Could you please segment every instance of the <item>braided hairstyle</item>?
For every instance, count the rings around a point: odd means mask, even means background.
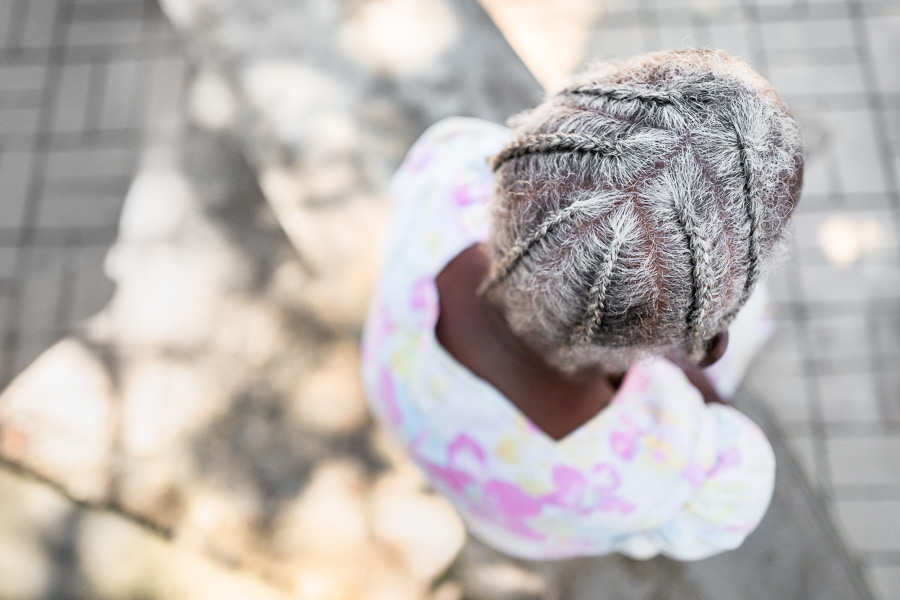
[[[638,357],[683,347],[696,361],[702,358],[707,341],[729,325],[782,244],[787,222],[798,198],[802,176],[802,146],[798,125],[772,88],[747,65],[720,51],[693,50],[648,54],[613,63],[599,63],[585,70],[570,87],[512,120],[513,138],[491,161],[496,177],[489,245],[494,263],[481,291],[499,299],[513,330],[542,352],[552,364],[569,371],[598,361],[611,369],[623,370]]]

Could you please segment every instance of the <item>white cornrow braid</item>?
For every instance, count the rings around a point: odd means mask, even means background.
[[[640,357],[682,348],[695,360],[702,358],[708,339],[727,327],[773,259],[797,197],[802,170],[802,143],[798,126],[776,94],[750,67],[720,51],[695,50],[647,54],[613,63],[600,63],[579,76],[578,81],[536,108],[515,117],[513,139],[493,160],[496,183],[488,244],[494,261],[481,293],[490,290],[514,332],[564,371],[595,364],[623,370]]]
[[[741,304],[745,302],[754,288],[759,275],[761,218],[761,208],[755,197],[755,190],[759,188],[756,179],[756,175],[749,167],[746,144],[739,132],[735,131],[738,136],[737,141],[742,172],[744,180],[744,193],[749,225],[748,259],[749,263],[747,276],[742,297]]]
[[[654,91],[639,91],[631,89],[621,88],[612,88],[596,87],[588,85],[584,85],[567,89],[562,92],[564,94],[582,94],[586,95],[606,97],[613,100],[621,100],[628,101],[632,100],[659,103],[662,104],[672,104],[684,100],[683,95],[676,91],[668,91],[664,92]]]
[[[692,267],[691,271],[692,287],[692,308],[688,317],[688,351],[692,358],[700,360],[705,345],[706,329],[705,325],[712,302],[713,275],[711,267],[711,244],[704,234],[702,224],[695,211],[691,199],[684,194],[676,191],[673,195],[681,226],[686,237],[691,256]]]
[[[487,280],[479,289],[479,294],[485,294],[496,285],[504,280],[512,271],[523,257],[534,245],[547,236],[551,229],[571,216],[583,207],[580,203],[573,204],[553,214],[542,222],[536,230],[522,240],[510,247],[500,260],[494,262]]]
[[[589,300],[584,317],[572,332],[568,345],[572,347],[585,343],[589,343],[593,336],[596,329],[601,326],[603,318],[607,291],[618,259],[619,251],[622,246],[624,239],[621,214],[613,217],[613,235],[607,252],[598,271],[598,274],[588,294]]]
[[[552,133],[548,134],[531,134],[522,136],[509,142],[496,156],[491,159],[491,168],[496,171],[505,161],[529,154],[538,154],[556,152],[573,151],[612,155],[620,152],[617,144],[606,139],[575,133]]]

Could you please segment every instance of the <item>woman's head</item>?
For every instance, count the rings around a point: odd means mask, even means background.
[[[536,108],[513,118],[513,140],[492,160],[496,175],[490,243],[494,269],[484,288],[503,305],[510,327],[560,368],[573,369],[600,361],[612,368],[624,368],[640,355],[661,353],[680,346],[699,359],[707,342],[726,328],[776,254],[801,187],[802,151],[799,127],[773,89],[747,65],[719,51],[657,52],[617,62],[597,64],[583,72],[571,85]]]

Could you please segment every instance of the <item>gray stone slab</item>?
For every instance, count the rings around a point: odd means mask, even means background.
[[[21,283],[19,309],[18,314],[14,315],[16,328],[21,332],[27,332],[28,336],[37,336],[39,332],[55,332],[59,327],[60,306],[64,301],[63,294],[65,283],[64,275],[69,255],[68,249],[62,248],[29,248],[21,253],[20,258],[29,276]]]
[[[40,90],[43,87],[47,70],[47,64],[31,64],[25,65],[12,63],[0,65],[0,92]]]
[[[41,201],[37,223],[37,227],[62,228],[81,227],[86,228],[113,227],[117,225],[124,198],[121,194],[113,195],[74,193],[63,196],[44,196]]]
[[[21,46],[28,48],[41,48],[49,46],[52,40],[53,29],[57,13],[62,4],[61,0],[45,0],[40,2],[27,2],[27,10],[20,41]]]
[[[809,336],[811,357],[820,360],[830,360],[834,364],[846,359],[860,358],[869,359],[869,347],[871,343],[867,319],[863,305],[858,306],[848,305],[841,314],[835,315],[831,314],[815,315],[808,320],[807,329]]]
[[[39,118],[39,109],[35,107],[29,107],[25,108],[0,108],[0,136],[5,137],[9,135],[32,135],[36,132]]]
[[[28,152],[0,151],[0,189],[3,193],[3,200],[0,204],[0,227],[15,228],[21,226],[26,209],[31,182],[31,171],[34,158],[33,154]]]
[[[834,94],[863,94],[866,90],[864,73],[860,64],[844,64],[792,65],[773,64],[768,67],[765,74],[772,85],[779,93],[783,97],[789,101],[795,96],[812,96]]]
[[[0,246],[0,278],[10,278],[14,275],[16,267],[17,248],[13,247]]]
[[[734,23],[719,23],[711,24],[709,28],[712,39],[711,46],[716,49],[720,49],[751,63],[754,57],[754,46],[751,42],[752,37],[749,24],[742,22]]]
[[[97,148],[83,147],[76,150],[52,150],[46,153],[45,166],[45,174],[48,179],[96,179],[130,177],[133,173],[137,153],[135,148],[126,146],[118,148]]]
[[[139,17],[134,19],[108,20],[96,21],[92,22],[78,21],[72,22],[68,25],[66,42],[69,47],[86,46],[136,44],[140,42],[142,23]]]
[[[68,65],[61,70],[54,107],[55,107],[51,127],[54,132],[79,132],[86,128],[87,122],[88,104],[91,99],[92,75],[93,66],[89,63]]]
[[[867,574],[874,590],[879,598],[879,600],[892,600],[900,597],[900,565],[878,565],[867,568]]]
[[[762,40],[768,50],[778,50],[798,48],[820,48],[839,47],[851,52],[856,43],[852,22],[845,19],[831,19],[829,20],[819,20],[785,21],[768,23],[761,28]]]
[[[853,547],[863,552],[900,552],[900,521],[896,517],[900,512],[900,501],[837,500],[834,504],[834,512],[838,524],[843,534]]]
[[[879,90],[883,92],[893,92],[900,91],[900,72],[896,67],[895,58],[900,52],[900,15],[871,17],[864,19],[869,53],[872,58]]]
[[[104,129],[125,129],[135,125],[133,116],[135,111],[140,61],[123,59],[109,62],[106,66],[105,87],[100,109],[100,115],[99,126]]]
[[[900,436],[874,436],[833,437],[828,440],[828,459],[834,483],[838,485],[900,485]],[[897,546],[900,548],[900,539]]]
[[[870,372],[859,372],[857,373],[823,373],[816,376],[822,415],[826,423],[878,423],[882,418],[880,407],[876,394],[875,380]],[[842,365],[842,360],[834,360],[827,363],[833,365]],[[870,363],[871,359],[865,359],[863,363]]]

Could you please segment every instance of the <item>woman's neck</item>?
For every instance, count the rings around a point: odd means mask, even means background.
[[[500,306],[475,292],[487,274],[491,260],[482,244],[466,249],[450,262],[436,279],[440,303],[440,315],[436,328],[437,339],[457,360],[475,374],[492,384],[538,426],[552,437],[559,439],[588,420],[608,404],[621,380],[621,376],[611,375],[598,365],[567,373],[549,364],[538,351],[523,340],[511,329]]]

